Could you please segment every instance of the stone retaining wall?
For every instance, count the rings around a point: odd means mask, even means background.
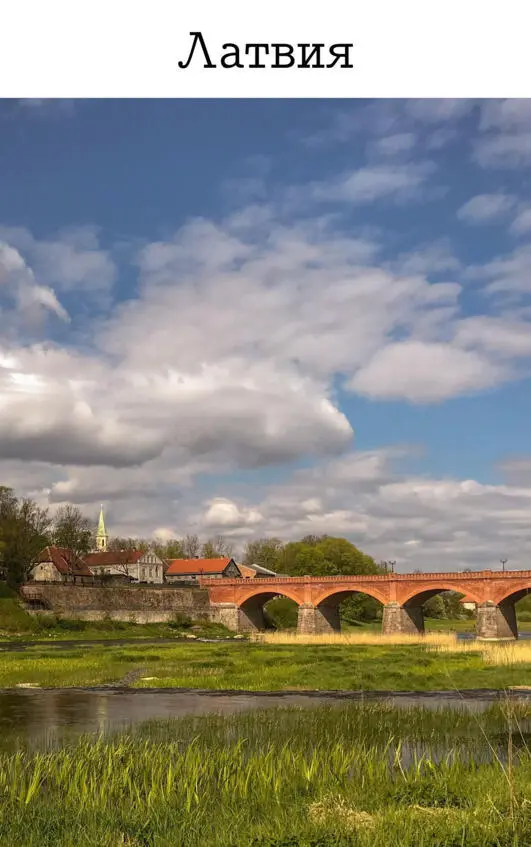
[[[177,615],[181,615],[191,620],[212,620],[216,617],[210,605],[207,590],[195,587],[178,587],[80,586],[30,583],[21,587],[20,594],[28,611],[38,614],[54,613],[57,617],[74,619],[93,620],[109,619],[141,623],[164,622],[172,619]]]

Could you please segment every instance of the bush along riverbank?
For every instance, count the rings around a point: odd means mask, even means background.
[[[394,711],[384,706],[346,706],[302,710],[278,709],[229,717],[193,718],[146,725],[133,732],[96,740],[87,738],[58,750],[40,753],[0,754],[0,845],[24,847],[126,846],[133,847],[354,847],[526,847],[531,843],[531,755],[528,747],[530,712],[516,705],[494,708],[479,716],[452,711],[431,712],[422,710]]]

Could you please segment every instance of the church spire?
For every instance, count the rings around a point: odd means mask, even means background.
[[[104,521],[103,508],[103,503],[101,506],[96,537],[96,546],[98,551],[103,552],[107,551],[107,545],[108,535],[107,535]]]

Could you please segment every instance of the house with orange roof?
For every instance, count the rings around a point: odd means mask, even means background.
[[[196,582],[200,577],[219,578],[240,578],[242,575],[238,566],[232,557],[227,557],[223,558],[201,559],[200,558],[184,559],[173,559],[168,561],[168,567],[166,571],[166,581],[169,583],[180,582]]]

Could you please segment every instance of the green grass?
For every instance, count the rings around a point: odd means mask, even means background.
[[[531,757],[522,730],[531,717],[522,710],[514,710],[509,734],[507,718],[499,709],[478,717],[453,712],[393,711],[382,706],[362,707],[349,705],[308,710],[272,710],[223,718],[210,717],[151,724],[107,740],[88,738],[59,750],[37,753],[0,754],[0,846],[5,847],[119,847],[376,847],[527,847],[531,842]]]
[[[140,687],[171,687],[258,690],[401,690],[417,691],[439,689],[502,688],[531,684],[531,663],[508,666],[486,665],[480,654],[429,653],[424,646],[308,645],[264,645],[236,642],[221,644],[175,644],[108,646],[103,651],[98,647],[73,647],[66,651],[52,645],[34,647],[21,652],[0,654],[0,688],[12,687],[21,683],[39,684],[43,686],[83,686],[116,683],[133,669],[144,669],[143,676],[156,678],[134,683]]]
[[[16,592],[9,588],[4,582],[0,582],[0,639],[15,634],[32,632],[35,626],[34,618],[23,609]]]
[[[99,621],[86,621],[71,619],[61,619],[46,616],[37,619],[37,625],[28,633],[20,633],[15,637],[5,640],[18,641],[30,640],[35,641],[116,640],[133,640],[188,637],[226,638],[234,635],[222,625],[206,621],[202,622],[187,621],[179,618],[174,621],[148,624],[138,624],[110,619]]]

